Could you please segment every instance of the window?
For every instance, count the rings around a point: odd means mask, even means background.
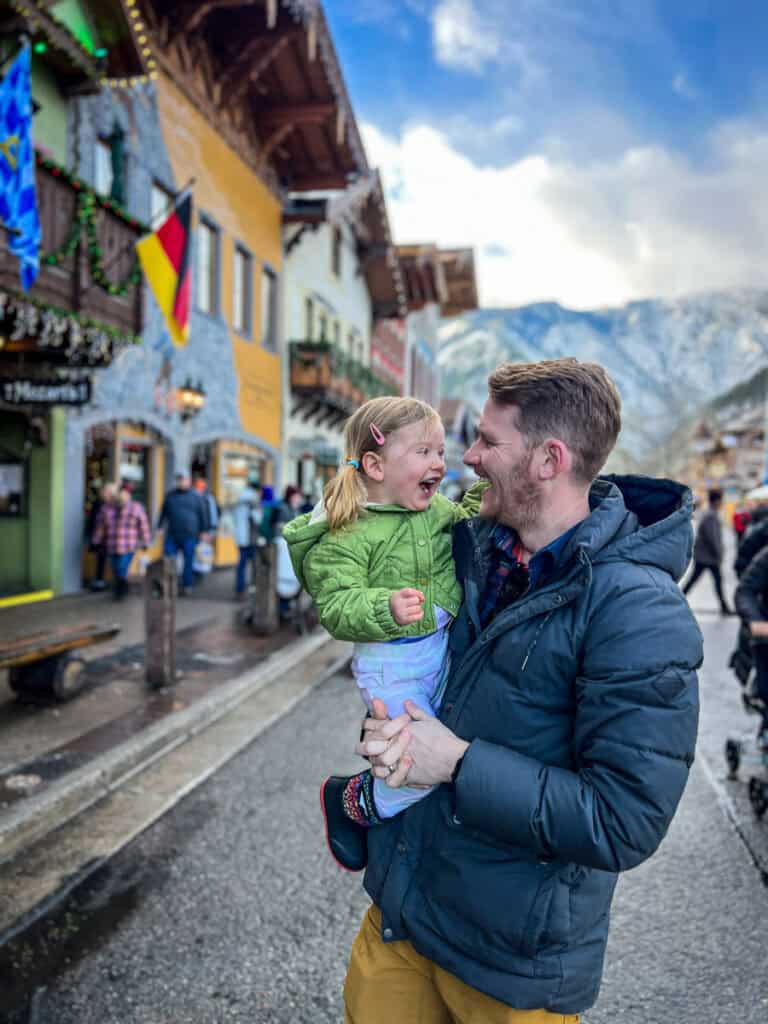
[[[306,298],[305,303],[305,334],[306,340],[313,340],[314,334],[314,301],[310,298]]]
[[[202,312],[214,315],[218,312],[218,231],[211,223],[201,218],[198,225],[197,234],[197,253],[196,300],[198,309]]]
[[[272,350],[276,349],[277,317],[277,279],[275,273],[265,265],[262,270],[261,295],[261,342],[264,347]]]
[[[155,228],[162,224],[171,212],[174,197],[170,192],[157,183],[153,183],[151,191],[151,224]]]
[[[96,144],[95,165],[95,190],[102,195],[109,196],[111,192],[113,183],[113,174],[112,153],[110,143],[99,139]]]
[[[338,320],[335,320],[333,326],[333,339],[334,345],[338,348],[340,344],[340,325]]]
[[[332,267],[333,273],[337,276],[341,276],[342,248],[342,233],[340,228],[334,226],[332,237]]]
[[[327,332],[328,326],[327,315],[325,311],[321,311],[318,318],[319,326],[319,340],[323,341],[327,341]]]
[[[233,328],[242,335],[250,336],[252,332],[252,258],[250,253],[240,244],[235,245],[233,273]]]

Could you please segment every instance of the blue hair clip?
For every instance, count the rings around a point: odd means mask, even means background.
[[[360,461],[356,459],[347,459],[346,461],[347,465],[353,466],[356,470],[360,471]]]

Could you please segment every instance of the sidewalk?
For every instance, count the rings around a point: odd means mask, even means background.
[[[6,861],[95,801],[129,775],[207,725],[285,669],[325,643],[326,635],[320,630],[302,639],[287,625],[269,637],[258,636],[239,621],[243,607],[232,599],[233,572],[220,572],[203,581],[190,597],[177,600],[177,667],[182,674],[176,686],[154,692],[144,681],[144,603],[137,587],[125,601],[116,604],[109,594],[84,594],[33,605],[0,610],[0,635],[6,638],[75,623],[121,624],[121,633],[111,641],[81,651],[87,661],[85,690],[68,703],[35,703],[16,697],[0,672],[0,862]]]
[[[84,692],[67,704],[36,704],[18,699],[7,684],[7,673],[0,671],[0,814],[4,800],[2,777],[14,767],[71,743],[89,732],[137,708],[145,706],[151,695],[144,683],[144,602],[140,585],[133,585],[129,598],[117,604],[108,593],[84,593],[35,604],[0,610],[0,636],[7,639],[52,628],[83,623],[99,625],[120,624],[121,632],[111,640],[78,652],[88,663],[89,682]],[[222,571],[201,582],[190,597],[176,601],[177,662],[184,675],[177,692],[186,701],[218,681],[255,664],[267,654],[293,639],[286,631],[269,638],[258,638],[236,623],[240,606],[232,600],[233,571]]]

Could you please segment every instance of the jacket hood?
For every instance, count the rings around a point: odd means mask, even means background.
[[[303,569],[305,560],[313,547],[328,531],[329,527],[325,515],[319,515],[317,506],[313,513],[305,513],[286,523],[283,530],[283,537],[287,543],[294,570],[303,587],[307,587]]]
[[[571,552],[580,546],[591,561],[623,560],[654,566],[667,572],[677,581],[681,578],[691,558],[693,543],[692,517],[693,499],[690,489],[676,481],[639,476],[621,476],[611,475],[596,479],[590,491],[591,516],[579,526],[568,545]]]

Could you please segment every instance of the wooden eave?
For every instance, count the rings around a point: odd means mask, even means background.
[[[322,8],[305,0],[141,0],[152,32],[156,58],[228,142],[240,135],[239,151],[276,191],[289,192],[344,189],[350,182],[369,171],[362,143]]]
[[[102,45],[109,51],[105,60],[94,57],[53,13],[47,0],[0,0],[0,32],[5,35],[26,33],[33,42],[44,41],[49,45],[45,54],[36,54],[36,59],[42,60],[53,70],[64,94],[84,94],[97,92],[106,76],[129,77],[145,73],[145,67],[132,31],[122,0],[92,0],[91,11]]]
[[[138,42],[133,23],[136,19],[132,18],[124,0],[89,0],[88,8],[102,46],[107,49],[106,70],[109,77],[118,78],[128,78],[147,74],[146,58],[142,53],[143,48]]]
[[[446,282],[437,247],[431,244],[397,246],[397,254],[405,277],[408,302],[408,308],[412,311],[420,309],[428,303],[437,303],[442,307],[448,298]]]
[[[478,294],[473,250],[469,248],[463,249],[440,250],[438,256],[444,272],[448,296],[442,307],[442,315],[446,317],[454,316],[478,308]]]

